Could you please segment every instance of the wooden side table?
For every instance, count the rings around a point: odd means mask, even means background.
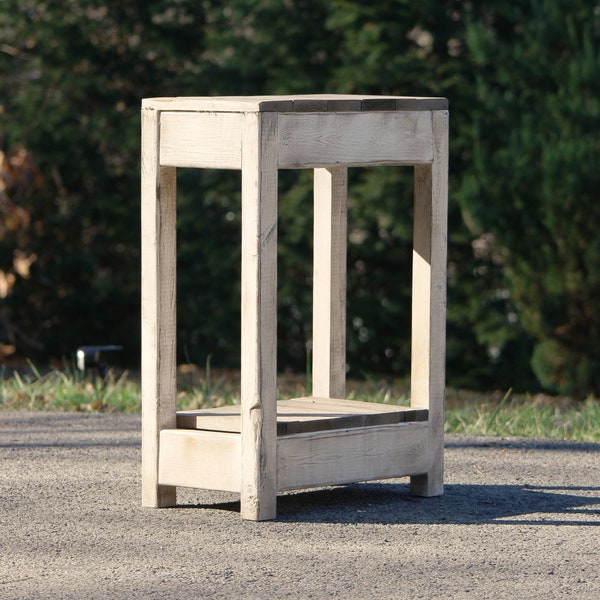
[[[242,519],[262,520],[275,518],[277,491],[410,475],[412,494],[424,496],[440,495],[443,490],[443,457],[447,210],[448,116],[447,99],[342,95],[154,98],[142,102],[142,444],[143,506],[159,507],[175,505],[177,485],[240,492]],[[241,406],[183,413],[176,413],[176,262],[175,239],[176,192],[175,175],[177,167],[235,169],[242,170],[242,286]],[[411,408],[345,400],[346,254],[347,166],[415,165],[411,357]],[[313,316],[313,396],[285,401],[276,401],[276,326],[277,180],[279,168],[313,168],[315,176],[315,226]]]

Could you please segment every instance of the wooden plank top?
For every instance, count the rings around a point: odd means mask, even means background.
[[[236,96],[222,97],[179,97],[149,98],[142,100],[142,109],[166,111],[223,112],[348,112],[381,111],[427,111],[448,109],[448,99],[439,97],[419,97],[325,94],[299,95]]]
[[[310,432],[402,423],[406,422],[423,421],[428,420],[428,410],[392,405],[341,399],[307,397],[278,401],[277,406],[277,432],[278,436]],[[241,429],[240,406],[234,405],[216,408],[181,411],[177,412],[177,427],[183,429],[193,429],[240,433]]]

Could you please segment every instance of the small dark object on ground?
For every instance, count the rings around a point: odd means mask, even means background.
[[[102,380],[106,378],[108,367],[102,358],[104,353],[109,352],[116,352],[122,350],[122,346],[116,345],[98,345],[96,346],[80,346],[77,350],[76,356],[77,358],[77,368],[84,373],[87,369],[96,368]]]

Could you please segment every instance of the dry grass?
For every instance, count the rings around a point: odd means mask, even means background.
[[[600,442],[600,400],[591,397],[582,401],[539,394],[513,394],[509,392],[480,393],[448,389],[446,400],[446,432],[592,442]],[[115,412],[136,413],[140,411],[140,390],[139,375],[128,373],[112,373],[105,381],[83,376],[79,372],[68,369],[50,369],[42,373],[31,364],[26,373],[15,372],[0,379],[0,410]],[[178,408],[191,409],[239,403],[239,372],[231,370],[211,370],[209,366],[202,369],[194,365],[181,365],[178,370]],[[349,380],[347,387],[349,398],[392,404],[409,404],[409,389],[406,381],[388,378],[373,378],[366,381]],[[307,395],[310,383],[304,375],[284,374],[278,378],[278,392],[280,399]]]

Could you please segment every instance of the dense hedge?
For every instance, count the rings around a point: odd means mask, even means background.
[[[536,388],[573,393],[600,392],[600,264],[598,192],[599,66],[600,6],[591,0],[509,2],[498,0],[481,2],[384,0],[373,4],[349,0],[250,1],[140,0],[5,0],[0,7],[0,84],[6,92],[0,101],[0,148],[3,152],[0,192],[0,349],[7,358],[14,348],[23,355],[43,358],[69,356],[79,343],[121,343],[128,349],[124,357],[134,365],[139,355],[139,99],[150,96],[326,92],[448,96],[451,104],[450,221],[448,338],[449,383],[469,387]],[[390,373],[407,375],[408,359],[412,183],[407,168],[350,170],[348,355],[351,374]],[[181,360],[233,365],[239,362],[239,173],[181,171],[179,178],[179,350]],[[310,343],[311,244],[311,173],[281,172],[279,366],[303,370]]]

